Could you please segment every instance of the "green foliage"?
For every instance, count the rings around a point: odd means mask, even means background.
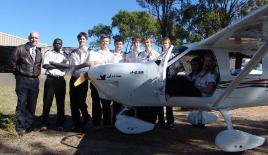
[[[89,30],[89,36],[94,38],[95,41],[89,43],[91,48],[97,47],[99,44],[97,41],[102,33],[112,36],[112,30],[117,29],[119,34],[113,34],[113,38],[119,35],[125,41],[127,50],[132,37],[151,37],[159,43],[162,37],[168,36],[174,45],[179,45],[183,43],[199,41],[206,38],[232,23],[232,22],[237,20],[263,5],[268,3],[268,0],[216,0],[218,1],[210,0],[136,0],[139,5],[143,8],[147,8],[148,12],[143,11],[141,12],[130,12],[121,10],[113,17],[111,26],[104,25],[100,24]]]
[[[112,18],[112,26],[113,28],[117,28],[119,32],[119,34],[123,39],[126,42],[130,42],[132,37],[138,37],[142,38],[147,37],[157,38],[158,32],[158,25],[156,20],[146,12],[145,11],[139,12],[132,12],[124,11],[120,11],[113,17]]]
[[[242,8],[240,14],[241,12],[241,16],[243,16],[247,14],[252,11],[257,9],[263,5],[267,4],[268,2],[268,0],[248,0],[248,1],[244,7]]]
[[[206,38],[211,35],[230,24],[234,21],[244,16],[250,12],[250,11],[254,10],[267,3],[267,0],[236,0],[214,1],[200,0],[196,1],[190,0],[188,1],[182,1],[181,8],[179,12],[178,17],[177,23],[181,24],[184,30],[183,32],[187,32],[188,34],[185,38],[181,38],[187,42],[191,42],[198,41],[202,39]]]
[[[5,115],[1,113],[0,114],[0,129],[2,129],[10,132],[14,132],[15,130],[14,119],[12,115]]]
[[[89,37],[93,38],[91,42],[89,42],[89,48],[96,49],[99,45],[100,36],[103,34],[105,34],[111,37],[112,35],[112,29],[111,27],[107,25],[100,24],[96,26],[95,26],[91,29],[88,30],[88,33]]]
[[[180,38],[179,40],[179,35],[183,34],[184,32],[180,31],[183,30],[180,26],[180,24],[176,24],[176,20],[178,12],[177,5],[180,4],[181,0],[136,0],[139,4],[141,7],[146,8],[148,9],[149,13],[157,19],[159,25],[158,32],[161,34],[157,39],[159,43],[162,37],[169,37],[173,43],[174,44],[180,44],[181,42]],[[177,30],[174,28],[178,28]]]

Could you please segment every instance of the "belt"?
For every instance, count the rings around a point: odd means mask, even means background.
[[[34,80],[39,78],[37,77],[33,77],[19,74],[18,76],[20,76],[24,78],[30,80]]]
[[[62,79],[64,79],[64,76],[57,76],[47,75],[47,78]]]

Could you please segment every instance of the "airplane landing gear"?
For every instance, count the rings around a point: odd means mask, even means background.
[[[124,108],[116,117],[117,119],[115,123],[116,128],[120,131],[126,134],[137,134],[145,132],[152,130],[153,130],[154,126],[154,124],[138,119],[137,118],[125,115],[123,114],[129,110],[129,108]]]
[[[225,151],[230,152],[237,152],[244,151],[250,149],[255,148],[262,145],[265,141],[265,138],[254,135],[238,130],[234,130],[232,124],[229,112],[228,110],[220,110],[221,114],[223,115],[224,119],[227,124],[227,127],[228,129],[221,132],[216,136],[215,140],[215,144],[220,148]]]
[[[203,127],[207,124],[212,123],[217,121],[217,116],[211,113],[205,112],[207,111],[197,110],[199,111],[194,111],[189,113],[187,116],[187,121],[190,123],[195,127]]]

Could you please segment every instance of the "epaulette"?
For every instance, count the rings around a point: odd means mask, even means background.
[[[48,51],[52,51],[49,49],[45,51],[44,54],[48,52]]]
[[[65,50],[63,50],[63,54],[69,55],[70,53]]]
[[[78,49],[75,49],[70,52],[71,53],[78,51]]]
[[[124,54],[128,54],[132,51],[123,51],[125,52],[121,52]]]

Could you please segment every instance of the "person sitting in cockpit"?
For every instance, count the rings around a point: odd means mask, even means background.
[[[196,79],[194,84],[197,89],[201,92],[202,96],[206,97],[211,96],[214,91],[214,89],[216,85],[215,67],[215,62],[211,54],[210,53],[206,53],[203,55],[204,63],[203,61],[203,66],[201,71],[198,75]]]
[[[197,78],[199,73],[201,72],[202,68],[203,64],[202,66],[202,62],[200,58],[201,57],[196,57],[192,59],[190,63],[191,65],[191,72],[186,75],[186,77],[189,81],[194,83]]]

